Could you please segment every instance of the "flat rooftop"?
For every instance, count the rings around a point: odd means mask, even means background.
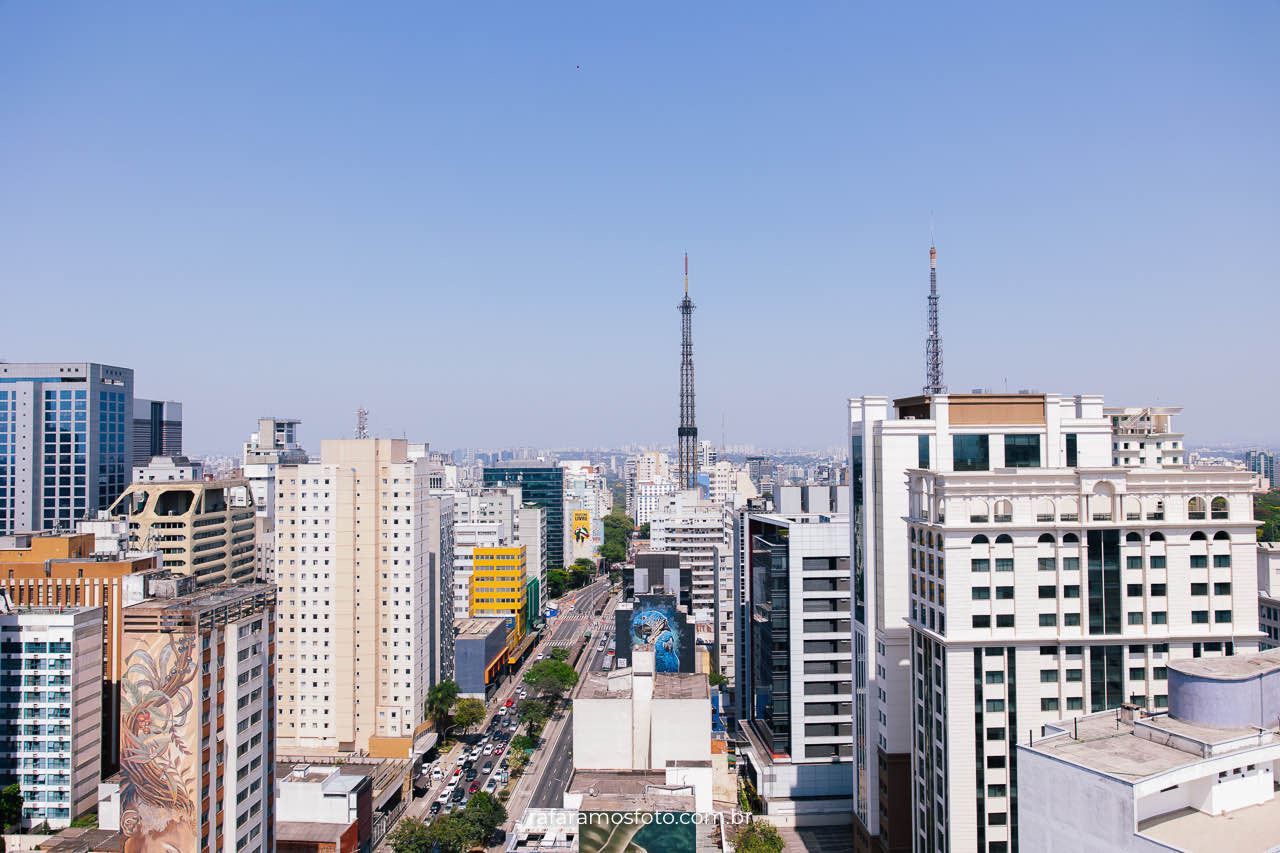
[[[1215,658],[1195,658],[1169,661],[1167,665],[1170,670],[1199,678],[1232,681],[1254,678],[1280,669],[1280,648],[1254,654]]]
[[[1174,849],[1196,853],[1218,853],[1227,849],[1234,853],[1269,853],[1277,848],[1277,829],[1280,825],[1280,796],[1264,803],[1245,807],[1220,815],[1212,816],[1190,807],[1140,822],[1138,828],[1138,835],[1163,843]]]
[[[501,629],[505,631],[506,627],[502,617],[494,618],[469,618],[453,622],[457,637],[482,638],[486,637],[496,629]]]
[[[709,699],[710,693],[706,673],[657,673],[654,677],[654,699]],[[632,697],[631,686],[621,687],[620,682],[630,685],[633,668],[624,668],[610,672],[592,672],[588,674],[578,694],[580,698],[601,699],[620,699]]]
[[[343,833],[348,829],[349,825],[333,823],[287,821],[276,821],[275,832],[277,841],[294,842],[335,844],[341,841]]]
[[[581,811],[695,811],[695,799],[687,786],[674,788],[667,786],[665,771],[632,770],[602,771],[598,770],[574,771],[570,779],[566,794],[582,794]]]

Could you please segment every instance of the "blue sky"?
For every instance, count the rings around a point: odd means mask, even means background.
[[[25,4],[0,6],[0,274],[7,314],[0,359],[94,359],[134,367],[140,395],[183,400],[189,451],[233,450],[264,413],[302,417],[305,443],[349,432],[362,404],[376,433],[430,440],[435,447],[671,441],[676,426],[681,253],[689,251],[700,423],[705,436],[761,445],[834,445],[844,441],[844,399],[855,394],[913,394],[922,383],[929,215],[936,219],[947,384],[955,391],[980,387],[1102,393],[1114,404],[1183,404],[1189,440],[1274,439],[1280,169],[1277,4],[910,4],[200,4]]]

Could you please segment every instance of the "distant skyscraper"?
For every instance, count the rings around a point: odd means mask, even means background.
[[[688,257],[685,253],[685,295],[678,306],[681,315],[682,344],[681,349],[680,422],[678,432],[679,487],[684,490],[697,488],[698,458],[698,442],[695,418],[694,372],[692,352],[692,341],[691,322],[694,305],[688,296]]]
[[[1268,481],[1268,488],[1277,488],[1277,483],[1275,477],[1275,456],[1271,453],[1261,450],[1251,450],[1245,452],[1244,461],[1246,468]]]
[[[564,520],[564,469],[554,462],[546,462],[526,459],[501,462],[483,470],[483,485],[488,486],[520,486],[524,503],[540,506],[546,510],[547,569],[562,569],[565,564],[565,555],[571,552],[572,542],[566,536]]]
[[[182,454],[182,403],[134,398],[133,405],[132,445],[132,467],[146,465],[153,456],[177,456]]]
[[[57,528],[72,529],[75,521],[111,505],[130,482],[133,453],[133,370],[95,363],[0,363],[0,534]]]

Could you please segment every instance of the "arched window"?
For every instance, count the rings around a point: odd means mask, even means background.
[[[1059,506],[1059,519],[1062,521],[1079,521],[1079,513],[1078,500],[1071,498],[1062,500]]]
[[[978,534],[972,538],[971,543],[973,545],[985,545],[989,544],[988,537],[982,534]]]
[[[1048,533],[1044,533],[1039,537],[1038,542],[1042,544],[1048,544],[1052,545],[1056,541],[1053,535]]]
[[[917,534],[916,528],[912,527],[909,531],[909,538],[912,543],[916,542],[917,538],[916,534]]]
[[[1069,543],[1074,544],[1078,544],[1079,540],[1077,534],[1069,532],[1063,535],[1062,541],[1064,545]]]
[[[1055,506],[1053,501],[1048,499],[1039,499],[1036,503],[1035,513],[1037,522],[1052,522],[1055,518]]]
[[[1196,531],[1191,534],[1190,539],[1192,541],[1207,541],[1207,535],[1202,531]]]
[[[1219,496],[1212,499],[1211,506],[1211,518],[1216,519],[1224,520],[1228,518],[1228,507],[1227,500],[1223,497]]]
[[[1127,534],[1126,538],[1126,542],[1141,542],[1142,538],[1140,534],[1132,531]]]
[[[1126,496],[1121,499],[1123,516],[1125,520],[1134,521],[1141,519],[1141,503],[1136,497]]]
[[[1002,544],[1007,544],[1012,545],[1013,541],[1010,535],[1006,534],[1001,534],[995,539],[995,544],[999,545]]]
[[[1012,505],[1010,501],[1006,500],[1000,500],[995,503],[994,514],[993,520],[996,522],[1007,523],[1012,521]]]
[[[1150,542],[1164,542],[1165,538],[1162,533],[1157,531],[1150,534]]]
[[[985,523],[989,521],[988,506],[985,501],[979,500],[972,500],[969,502],[970,512],[970,523]]]
[[[1189,500],[1187,505],[1188,517],[1191,520],[1203,520],[1206,516],[1205,503],[1203,499],[1198,497],[1194,497]]]
[[[1160,500],[1145,502],[1145,512],[1146,520],[1163,520],[1165,511],[1164,501]]]
[[[1215,533],[1213,539],[1216,541],[1230,541],[1230,535],[1225,531],[1220,530]]]

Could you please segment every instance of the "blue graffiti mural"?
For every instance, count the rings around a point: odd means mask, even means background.
[[[635,611],[631,621],[632,645],[651,644],[655,647],[656,672],[671,673],[680,672],[681,642],[675,610],[670,608],[648,608]]]

